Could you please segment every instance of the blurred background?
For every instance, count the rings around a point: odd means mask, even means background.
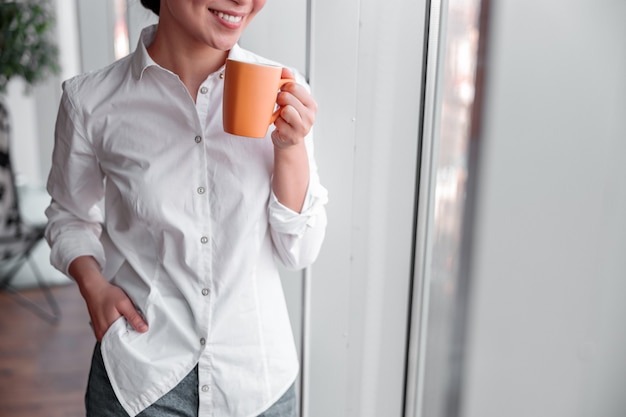
[[[299,70],[308,78],[319,106],[315,132],[315,151],[322,181],[329,191],[327,239],[317,262],[308,271],[283,272],[283,281],[302,364],[299,387],[302,417],[623,417],[626,413],[626,358],[626,178],[622,156],[626,155],[626,29],[624,0],[386,0],[269,0],[241,40],[242,46]],[[10,124],[9,151],[20,215],[26,223],[41,224],[48,199],[44,189],[52,152],[54,125],[63,79],[107,65],[133,51],[141,28],[157,20],[135,0],[18,1],[45,6],[54,23],[46,36],[58,50],[58,69],[31,86],[23,77],[13,76],[0,96],[3,102],[2,127]],[[46,321],[29,311],[14,293],[25,295],[46,309],[49,303],[28,263],[0,284],[0,416],[83,416],[82,399],[94,341],[78,291],[69,280],[49,266],[47,244],[39,242],[30,254],[60,308],[60,318]],[[7,53],[6,33],[0,40],[3,58]],[[3,11],[15,2],[1,0]]]

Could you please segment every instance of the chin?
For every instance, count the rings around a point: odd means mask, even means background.
[[[228,51],[233,48],[233,47],[236,43],[236,41],[234,42],[226,43],[222,43],[218,45],[216,49],[218,49],[222,51]]]
[[[245,26],[236,31],[221,32],[219,31],[213,32],[207,39],[209,40],[208,44],[212,47],[218,50],[225,51],[229,51],[239,40],[243,32]]]
[[[209,44],[211,47],[217,50],[225,52],[230,51],[237,42],[237,40],[233,41],[227,42],[214,42]]]

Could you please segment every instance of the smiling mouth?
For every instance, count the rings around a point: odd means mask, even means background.
[[[235,24],[241,22],[242,18],[242,16],[235,16],[224,13],[220,11],[213,10],[211,9],[210,11],[221,19],[229,23],[231,23]]]

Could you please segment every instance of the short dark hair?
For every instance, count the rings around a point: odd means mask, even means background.
[[[141,0],[141,4],[146,8],[150,10],[156,14],[158,17],[160,10],[160,0]]]

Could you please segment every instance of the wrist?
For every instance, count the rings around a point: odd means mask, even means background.
[[[98,262],[91,256],[82,256],[72,261],[68,269],[68,273],[77,283],[81,292],[82,293],[91,291],[94,287],[98,287],[107,282],[105,278],[102,275]]]
[[[278,145],[274,142],[274,152],[275,158],[279,158],[292,159],[298,158],[299,159],[305,157],[306,159],[307,152],[305,143],[303,141],[298,143],[288,144],[282,144]]]

